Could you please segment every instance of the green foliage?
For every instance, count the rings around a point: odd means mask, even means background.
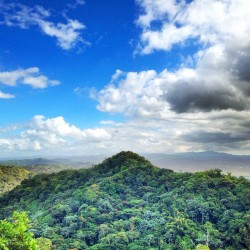
[[[50,250],[52,246],[52,243],[50,239],[40,237],[36,239],[37,244],[38,248],[38,250]]]
[[[33,233],[26,231],[28,230],[30,226],[29,224],[29,220],[27,216],[24,212],[20,213],[14,212],[12,222],[10,222],[6,220],[1,220],[0,223],[0,249],[7,250],[38,250],[36,241],[33,237]]]
[[[176,173],[170,170],[157,168],[144,158],[131,152],[122,152],[92,168],[75,171],[71,170],[49,175],[38,175],[22,182],[22,184],[3,196],[0,200],[0,216],[7,218],[13,210],[24,210],[29,212],[32,223],[32,231],[37,239],[41,237],[50,239],[53,244],[53,249],[61,250],[72,249],[103,249],[108,250],[123,249],[128,250],[156,249],[160,250],[164,249],[180,250],[184,249],[217,250],[226,249],[230,250],[237,249],[247,250],[250,246],[250,182],[243,178],[237,178],[230,175],[224,175],[217,169],[204,172],[193,173]]]
[[[23,168],[19,167],[1,166],[0,164],[0,195],[3,193],[11,190],[18,185],[25,179],[30,178],[33,174],[27,170]]]
[[[195,249],[198,250],[209,250],[211,249],[207,246],[200,244],[198,245],[197,245]]]

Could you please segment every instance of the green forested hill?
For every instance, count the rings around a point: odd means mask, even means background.
[[[222,175],[220,170],[214,170],[196,173],[176,173],[170,170],[159,169],[143,158],[131,152],[121,152],[90,169],[82,170],[71,170],[49,175],[39,175],[27,180],[0,199],[0,219],[10,216],[14,210],[27,211],[32,222],[32,230],[36,237],[43,237],[51,239],[53,243],[53,249],[63,250],[70,249],[115,249],[147,250],[168,249],[226,249],[230,250],[241,249],[250,249],[250,182],[243,178],[237,178],[230,175]],[[203,247],[199,245],[206,245],[210,248]]]
[[[20,184],[22,180],[26,179],[32,176],[32,173],[27,170],[20,167],[1,166],[0,164],[0,195],[5,192],[12,190],[15,187]]]

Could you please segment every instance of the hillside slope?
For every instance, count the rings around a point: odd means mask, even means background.
[[[32,173],[27,170],[20,167],[1,166],[0,164],[0,195],[3,193],[11,190],[18,185],[25,179],[26,179],[32,176]]]
[[[32,222],[33,231],[37,238],[41,236],[51,239],[53,243],[53,249],[61,250],[72,249],[114,249],[135,250],[152,249],[198,249],[199,244],[208,245],[210,249],[250,249],[250,182],[243,178],[237,178],[230,175],[222,175],[220,170],[214,170],[196,173],[176,173],[171,170],[159,169],[142,157],[131,152],[121,152],[90,169],[74,171],[66,171],[49,175],[38,175],[31,179],[27,180],[0,199],[0,214],[2,218],[9,216],[13,210],[23,210],[28,211]]]

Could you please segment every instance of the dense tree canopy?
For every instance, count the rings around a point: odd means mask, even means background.
[[[20,184],[22,180],[29,178],[33,175],[31,172],[23,168],[19,167],[11,166],[12,167],[5,165],[7,166],[0,165],[0,195],[3,193],[11,190],[15,187]]]
[[[0,199],[0,217],[7,218],[13,210],[29,212],[32,225],[32,232],[36,238],[42,237],[50,239],[53,244],[52,249],[64,250],[69,249],[90,249],[94,250],[103,249],[129,249],[133,250],[156,249],[226,249],[231,250],[238,249],[247,250],[250,246],[250,182],[241,177],[237,178],[230,175],[224,175],[217,169],[204,172],[190,173],[177,173],[170,170],[160,169],[154,166],[142,157],[131,152],[122,152],[89,169],[76,171],[71,170],[49,175],[39,175],[27,180]]]

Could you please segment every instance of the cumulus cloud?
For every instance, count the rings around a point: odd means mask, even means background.
[[[31,121],[21,125],[15,126],[11,125],[0,129],[1,138],[0,139],[0,148],[4,151],[32,151],[30,152],[36,151],[47,152],[48,154],[58,152],[64,153],[68,150],[76,150],[77,153],[80,153],[79,150],[92,144],[97,145],[100,143],[111,140],[111,135],[103,128],[95,128],[81,129],[77,127],[66,122],[63,117],[47,118],[41,115],[38,115],[33,117]],[[13,139],[11,135],[14,131],[16,135]]]
[[[37,151],[41,149],[41,146],[38,141],[31,141],[28,139],[17,138],[14,138],[10,139],[0,139],[0,147],[3,153],[4,152],[13,152],[26,150]]]
[[[8,99],[15,98],[15,96],[11,94],[5,93],[1,91],[0,92],[0,99]]]
[[[164,70],[159,73],[153,70],[138,72],[130,72],[125,74],[116,84],[112,82],[103,89],[96,93],[96,97],[99,103],[97,107],[100,111],[115,113],[123,113],[129,116],[168,117],[171,111],[178,113],[203,111],[222,110],[230,109],[237,110],[248,110],[250,106],[250,100],[248,94],[242,90],[244,84],[238,81],[238,85],[235,84],[234,79],[231,75],[227,76],[223,75],[206,73],[203,69],[192,69],[182,68],[175,72],[171,72]]]
[[[174,73],[178,79],[173,84],[167,84],[164,91],[166,100],[171,106],[171,109],[178,113],[200,110],[205,111],[227,109],[244,110],[249,109],[250,83],[249,71],[250,65],[250,38],[248,34],[250,33],[250,26],[249,15],[250,3],[246,0],[239,0],[235,1],[229,0],[224,1],[212,0],[193,1],[189,4],[184,1],[169,1],[169,4],[163,8],[164,4],[161,0],[154,1],[146,0],[137,1],[143,9],[144,13],[138,18],[137,22],[142,29],[140,51],[143,54],[151,53],[155,50],[163,50],[168,51],[175,45],[181,45],[185,48],[185,42],[193,43],[192,41],[201,45],[201,49],[192,56],[195,63],[195,67],[189,70],[194,72],[192,77],[181,76],[181,72],[185,72],[185,65]],[[155,21],[159,21],[158,27],[153,26]]]
[[[54,37],[56,38],[60,47],[66,50],[73,48],[76,44],[80,42],[84,42],[84,41],[80,36],[79,30],[81,30],[85,28],[83,24],[76,20],[68,19],[66,24],[60,23],[55,24],[51,22],[40,20],[38,24],[44,33],[49,36]]]
[[[241,43],[249,43],[249,26],[250,22],[248,17],[250,4],[248,0],[238,0],[234,1],[230,0],[221,1],[215,0],[195,0],[190,3],[183,1],[172,0],[167,3],[163,0],[158,0],[154,1],[150,0],[139,0],[137,1],[143,10],[143,14],[138,17],[137,24],[142,28],[141,43],[142,53],[146,54],[156,50],[170,50],[173,45],[187,41],[189,39],[197,38],[199,42],[213,44],[218,42],[231,40],[233,38],[244,38]],[[158,23],[157,27],[155,24],[156,20]]]
[[[158,90],[154,80],[157,74],[153,69],[149,71],[143,71],[139,73],[134,72],[130,72],[123,75],[126,77],[119,78],[118,87],[114,81],[114,75],[112,78],[112,83],[97,93],[97,98],[99,102],[98,109],[105,112],[115,113],[119,112],[124,113],[128,115],[133,114],[139,107],[144,102],[151,101],[152,106],[154,102],[154,93],[157,98],[162,93],[159,87]],[[118,73],[116,71],[115,75]]]
[[[60,141],[64,141],[66,137],[78,140],[85,140],[90,141],[110,139],[110,135],[103,129],[95,128],[97,129],[86,129],[82,130],[73,125],[68,124],[63,117],[59,117],[47,119],[43,116],[37,115],[39,116],[35,116],[30,124],[31,129],[29,129],[22,133],[23,137],[27,135],[34,136],[46,140],[50,143]],[[47,135],[51,135],[48,138]],[[51,142],[49,138],[52,138]]]
[[[114,113],[119,112],[129,115],[153,116],[156,114],[160,117],[168,117],[172,111],[178,113],[220,110],[250,110],[250,77],[249,73],[250,63],[250,24],[249,18],[250,3],[246,0],[239,0],[235,1],[229,0],[224,1],[212,0],[195,0],[191,2],[172,0],[167,2],[162,0],[138,0],[137,2],[143,10],[143,14],[137,19],[137,23],[142,29],[140,51],[143,55],[158,50],[170,51],[173,46],[182,44],[181,49],[185,48],[185,41],[199,49],[191,56],[193,67],[183,64],[173,72],[165,68],[161,73],[151,70],[140,72],[129,72],[121,74],[120,70],[114,74],[120,77],[114,82],[112,77],[111,83],[104,88],[96,95],[99,102],[98,109],[102,111]],[[198,42],[200,46],[196,47]]]
[[[30,67],[32,68],[23,69],[19,69],[12,71],[6,71],[0,72],[0,83],[10,86],[15,86],[18,84],[22,84],[29,85],[33,88],[39,89],[43,89],[48,87],[50,86],[54,86],[60,84],[60,82],[56,80],[51,80],[46,76],[41,74],[39,68],[35,67]],[[9,98],[10,98],[15,96],[10,95]],[[8,97],[8,96],[9,95],[5,96]]]
[[[52,15],[50,11],[38,5],[33,7],[29,7],[25,5],[17,3],[10,3],[0,2],[0,18],[2,15],[2,20],[0,20],[0,24],[10,26],[14,26],[18,27],[22,29],[28,29],[33,27],[37,27],[46,35],[56,38],[58,44],[61,48],[65,50],[69,50],[76,46],[79,42],[87,44],[81,35],[81,31],[85,28],[85,25],[77,20],[66,18],[66,23],[60,23],[62,22],[55,23],[48,20]],[[83,2],[77,1],[79,5]]]

